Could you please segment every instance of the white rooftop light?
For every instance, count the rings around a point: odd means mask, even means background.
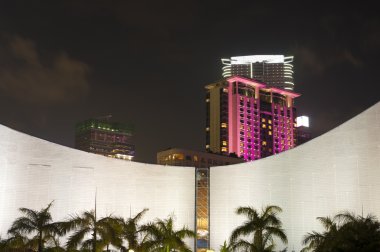
[[[293,60],[293,56],[275,55],[252,55],[248,56],[241,56],[231,57],[231,64],[243,64],[259,62],[278,63],[285,63],[292,62]]]
[[[295,127],[302,127],[300,126],[309,127],[309,117],[307,116],[300,116],[296,118],[296,122],[297,126]]]

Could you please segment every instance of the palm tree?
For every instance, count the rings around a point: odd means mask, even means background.
[[[66,251],[64,247],[62,247],[60,243],[59,236],[52,236],[49,242],[49,245],[48,243],[45,250],[44,248],[44,252],[64,252]]]
[[[50,239],[52,235],[59,233],[57,226],[57,224],[52,221],[52,217],[50,213],[50,209],[53,202],[51,202],[47,207],[42,209],[38,211],[26,208],[21,208],[19,209],[24,216],[20,217],[14,221],[8,233],[14,236],[13,242],[19,243],[26,238],[22,238],[24,234],[34,234],[34,236],[29,242],[34,240],[37,244],[37,248],[38,252],[42,252],[44,248],[44,244]]]
[[[303,242],[306,247],[301,251],[313,251],[318,252],[327,251],[337,251],[354,252],[361,251],[365,252],[367,251],[376,252],[380,251],[380,224],[376,218],[372,215],[368,215],[367,217],[359,216],[349,212],[345,212],[338,214],[332,219],[328,217],[324,218],[322,217],[317,218],[322,224],[325,229],[323,233],[313,232],[306,235]]]
[[[80,246],[82,250],[88,250],[93,252],[97,252],[102,251],[105,247],[109,252],[109,245],[112,245],[116,247],[120,248],[122,244],[120,237],[121,232],[121,228],[117,220],[111,216],[104,217],[98,220],[95,211],[84,211],[81,216],[77,215],[72,216],[69,220],[60,224],[64,234],[70,231],[74,231],[73,235],[70,235],[67,241],[66,246],[68,250],[75,250]],[[91,238],[86,238],[89,234]]]
[[[282,223],[276,215],[283,210],[280,207],[271,205],[262,209],[261,213],[252,207],[239,207],[236,211],[237,214],[246,216],[248,220],[234,230],[231,235],[230,239],[231,249],[244,249],[244,251],[259,252],[267,252],[271,251],[275,248],[274,239],[276,237],[281,239],[281,241],[287,244],[287,238],[282,227]],[[250,238],[251,235],[253,240],[246,240]]]
[[[128,245],[127,249],[123,247],[123,250],[126,251],[132,250],[136,252],[145,251],[145,240],[140,241],[138,240],[142,237],[138,237],[144,232],[137,223],[142,219],[143,215],[149,210],[146,208],[137,214],[132,218],[131,217],[125,220],[122,218],[119,219],[120,224],[122,229],[121,234],[122,238],[123,238],[127,241]]]
[[[151,223],[147,225],[143,226],[142,230],[145,230],[148,234],[149,239],[146,243],[148,249],[146,250],[152,251],[167,252],[172,251],[191,252],[190,248],[186,245],[183,239],[189,237],[195,237],[195,233],[186,227],[179,230],[174,230],[174,221],[172,216],[168,218],[163,220],[157,219],[155,223]]]
[[[230,252],[231,250],[230,251],[230,246],[228,245],[226,241],[224,241],[224,244],[220,246],[220,252]]]
[[[346,212],[335,217],[339,220],[337,221],[342,220],[344,224],[340,227],[335,246],[336,250],[351,252],[352,251],[363,251],[380,252],[380,224],[376,217],[370,214],[365,217]]]
[[[303,240],[303,244],[307,246],[300,251],[302,252],[310,251],[314,251],[318,248],[322,248],[326,242],[326,241],[331,240],[330,244],[331,243],[335,236],[338,230],[338,226],[336,222],[335,221],[336,218],[326,217],[317,217],[317,220],[321,223],[325,230],[323,233],[315,232],[317,231],[312,231],[311,233],[307,233],[304,238]]]
[[[15,232],[11,234],[8,233],[8,238],[6,239],[2,239],[0,243],[0,251],[6,251],[6,249],[26,249],[32,247],[33,247],[33,245],[26,236],[19,234],[21,233]]]

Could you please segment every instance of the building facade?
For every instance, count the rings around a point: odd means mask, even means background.
[[[132,160],[135,155],[135,146],[133,142],[134,129],[132,125],[117,123],[111,123],[106,120],[94,119],[90,119],[76,124],[75,148],[81,150],[88,152],[125,160]]]
[[[316,217],[332,216],[344,210],[363,215],[372,214],[380,217],[380,133],[380,102],[359,115],[307,143],[289,151],[253,162],[210,168],[210,248],[216,251],[230,237],[232,230],[242,224],[243,219],[235,213],[237,207],[250,206],[260,209],[267,205],[278,205],[284,210],[279,215],[288,239],[288,245],[278,243],[275,249],[279,251],[288,247],[288,251],[299,251],[303,248],[302,240],[306,233],[313,231],[321,232],[323,229]],[[194,210],[195,202],[194,188],[196,183],[194,169],[123,161],[80,151],[42,140],[0,125],[0,233],[5,239],[8,230],[14,220],[21,216],[17,210],[22,207],[40,210],[54,200],[51,211],[54,222],[64,220],[70,215],[93,209],[96,197],[98,216],[133,216],[145,208],[150,208],[140,224],[144,224],[157,218],[166,218],[174,213],[176,217],[175,229],[186,226],[193,230],[195,222]],[[187,239],[187,244],[193,249],[193,239]]]
[[[233,153],[247,161],[255,160],[285,151],[295,146],[295,129],[296,109],[294,106],[294,98],[301,96],[294,92],[268,86],[260,82],[246,78],[235,76],[226,79],[206,86],[207,93],[206,98],[207,109],[206,130],[206,150],[209,151],[226,155]]]
[[[229,59],[221,59],[223,65],[222,70],[222,74],[223,78],[227,78],[233,76],[240,76],[260,81],[265,83],[271,87],[275,87],[288,90],[294,90],[293,66],[292,64],[294,56],[274,55],[253,55],[251,56],[244,56],[232,57]]]
[[[210,224],[209,222],[210,214],[209,203],[210,205],[209,184],[209,168],[213,166],[219,166],[242,163],[243,159],[231,157],[204,152],[183,149],[174,148],[163,151],[157,153],[157,163],[161,165],[182,166],[195,167],[195,177],[196,182],[195,187],[195,216],[196,220],[195,227],[196,232],[195,247],[195,251],[200,252],[206,252],[210,247]]]
[[[245,162],[239,158],[222,155],[206,152],[197,151],[177,148],[172,148],[157,153],[157,164],[163,165],[180,166],[185,166],[199,168],[208,168],[214,166],[220,166],[240,163]]]

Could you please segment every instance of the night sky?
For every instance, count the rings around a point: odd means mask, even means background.
[[[86,119],[112,114],[114,121],[134,123],[136,130],[135,137],[137,161],[154,163],[157,151],[175,147],[203,150],[205,143],[205,85],[221,78],[221,57],[261,54],[277,54],[294,55],[295,91],[303,94],[296,102],[299,114],[310,115],[312,135],[317,136],[333,128],[379,101],[380,71],[379,65],[380,47],[380,21],[378,9],[362,0],[351,6],[345,1],[324,3],[316,1],[123,1],[52,1],[36,1],[0,0],[0,123],[20,131],[73,148],[75,123]]]

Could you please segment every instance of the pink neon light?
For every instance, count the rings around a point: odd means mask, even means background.
[[[271,91],[275,93],[277,93],[287,96],[294,98],[301,96],[301,94],[289,91],[276,88],[273,87],[269,89],[271,90]]]
[[[254,80],[253,80],[238,76],[233,76],[226,79],[229,83],[236,82],[240,82],[246,84],[252,85],[253,87],[257,87],[262,88],[266,87],[266,85]]]
[[[290,91],[277,88],[273,87],[269,87],[264,83],[259,82],[255,80],[253,80],[238,76],[233,76],[226,79],[229,83],[235,82],[239,82],[253,86],[253,87],[266,88],[270,90],[275,93],[277,93],[294,98],[301,96],[301,94]]]
[[[237,117],[239,116],[239,112],[238,114],[239,108],[239,102],[236,100],[240,97],[237,96],[233,97],[233,86],[231,82],[230,81],[228,88],[228,102],[229,106],[228,111],[229,109],[228,120],[228,132],[229,130],[228,139],[228,144],[229,150],[228,148],[229,153],[233,153],[234,151],[239,157],[240,155],[240,147],[239,143],[240,139],[239,133],[240,127],[240,122]]]

